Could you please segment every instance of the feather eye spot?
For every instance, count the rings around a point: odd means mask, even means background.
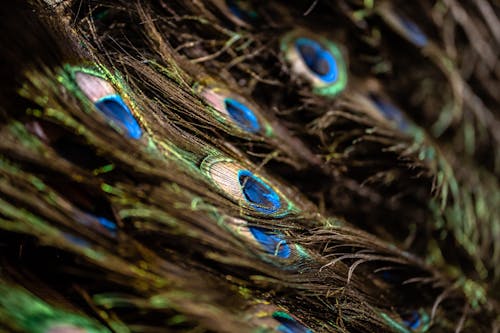
[[[325,83],[332,83],[338,78],[338,70],[336,61],[332,54],[324,48],[317,42],[308,38],[298,38],[295,43],[298,52],[309,69],[320,77]]]
[[[279,210],[281,206],[280,197],[271,187],[259,178],[247,170],[240,170],[238,173],[238,180],[244,197],[250,204],[253,208],[262,213],[271,214]]]
[[[277,328],[278,331],[284,333],[313,333],[310,329],[300,323],[288,314],[281,311],[277,311],[272,314],[272,317],[280,323],[280,324]]]
[[[347,67],[341,51],[337,45],[328,39],[313,35],[304,31],[297,30],[286,34],[281,40],[281,51],[290,68],[292,74],[305,80],[311,84],[314,93],[323,96],[335,96],[344,90],[347,85]]]
[[[240,127],[246,131],[253,133],[257,133],[260,129],[260,125],[258,119],[252,110],[242,103],[232,98],[226,98],[224,101],[225,108],[227,112],[230,116],[238,125]]]
[[[219,86],[214,85],[211,87],[200,86],[197,90],[201,98],[217,112],[213,113],[210,109],[209,113],[213,115],[214,119],[222,123],[245,133],[270,135],[272,131],[269,126],[258,107],[248,102],[244,97]]]
[[[137,140],[142,136],[142,130],[129,108],[121,96],[117,94],[115,89],[109,82],[104,79],[82,71],[76,71],[74,75],[75,82],[84,94],[105,117],[114,125],[121,129],[130,138]]]
[[[110,95],[102,98],[95,102],[94,104],[98,110],[102,112],[106,117],[119,127],[126,132],[129,137],[133,139],[139,139],[142,135],[142,131],[137,121],[132,114],[130,110],[123,100],[119,95]]]
[[[221,157],[217,155],[207,155],[201,163],[200,168],[202,172],[218,190],[229,199],[246,209],[248,214],[256,214],[270,216],[280,218],[299,211],[295,205],[285,197],[275,185],[259,175],[256,175],[244,166],[231,159]]]
[[[274,234],[265,229],[256,227],[249,227],[250,231],[254,237],[266,251],[268,254],[276,256],[285,259],[289,258],[291,251],[285,239],[280,236],[281,235]]]

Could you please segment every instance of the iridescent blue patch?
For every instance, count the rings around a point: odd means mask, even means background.
[[[117,229],[117,227],[115,223],[103,217],[97,217],[97,219],[101,225],[111,232],[115,232]]]
[[[284,333],[312,333],[312,331],[294,319],[288,314],[280,311],[275,311],[272,316],[273,318],[281,323],[277,328],[278,331]]]
[[[260,128],[259,122],[253,111],[249,109],[246,105],[234,99],[230,98],[226,98],[224,102],[227,111],[231,117],[240,127],[246,131],[253,133],[258,132]]]
[[[142,136],[142,131],[137,121],[132,114],[130,110],[123,100],[119,95],[110,95],[102,98],[95,102],[95,107],[99,110],[110,120],[116,125],[123,129],[130,138],[134,139],[138,139]]]
[[[428,38],[415,23],[405,18],[400,17],[400,21],[402,25],[405,29],[408,35],[408,36],[414,44],[420,47],[421,47],[425,46],[428,42]]]
[[[279,210],[281,204],[279,195],[268,185],[259,178],[247,170],[240,170],[238,173],[238,180],[241,186],[245,198],[253,208],[260,212],[267,214],[271,214]]]
[[[408,124],[405,120],[400,110],[390,103],[373,94],[370,94],[370,98],[377,107],[381,114],[387,119],[396,123],[399,129],[404,130],[408,129]]]
[[[407,327],[413,330],[414,330],[420,327],[421,323],[422,323],[420,314],[416,311],[414,311],[406,315],[402,316],[403,322]]]
[[[277,256],[285,259],[289,257],[291,252],[289,247],[285,239],[276,234],[274,234],[268,230],[262,228],[254,227],[248,227],[254,237],[262,246],[268,254]]]
[[[304,62],[310,70],[316,74],[320,79],[326,83],[331,83],[337,80],[338,76],[338,68],[337,63],[333,55],[328,50],[324,48],[317,42],[308,38],[299,38],[295,41],[295,45]]]
[[[254,21],[257,17],[257,13],[255,11],[251,11],[245,10],[239,5],[240,1],[236,0],[226,0],[226,5],[233,15],[235,16],[243,21],[248,22]]]

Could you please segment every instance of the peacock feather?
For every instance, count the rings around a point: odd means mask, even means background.
[[[496,332],[500,327],[500,224],[498,91],[500,39],[497,4],[485,0],[404,2],[400,1],[302,1],[274,2],[214,0],[200,1],[109,1],[37,0],[5,4],[1,9],[2,85],[0,100],[0,247],[0,331],[10,332],[75,333],[86,332],[272,332],[295,333],[330,332]]]

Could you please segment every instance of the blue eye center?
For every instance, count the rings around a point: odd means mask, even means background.
[[[336,60],[330,52],[324,48],[317,42],[307,38],[298,38],[295,43],[297,50],[305,63],[310,70],[320,77],[324,82],[329,83],[336,81],[338,76],[338,69]]]
[[[298,322],[285,312],[278,311],[273,313],[272,317],[276,320],[282,324],[277,327],[277,331],[284,333],[312,333],[312,331],[308,328]]]
[[[242,191],[245,198],[253,208],[260,212],[268,214],[276,212],[281,206],[280,199],[277,193],[267,184],[247,170],[240,170],[238,173],[238,180],[241,186]]]
[[[254,237],[262,246],[268,254],[272,255],[276,255],[281,258],[288,258],[291,252],[289,247],[285,240],[278,235],[270,233],[268,230],[262,228],[254,227],[248,227]]]
[[[142,136],[142,131],[138,123],[132,114],[130,110],[123,100],[119,95],[110,95],[102,98],[95,102],[95,107],[99,110],[110,120],[116,125],[123,129],[130,138],[134,139],[138,139]]]
[[[421,324],[421,319],[419,313],[416,311],[414,311],[406,315],[401,316],[405,325],[409,328],[413,330],[418,328]]]
[[[226,98],[224,102],[227,111],[233,120],[243,129],[249,132],[254,133],[259,131],[260,129],[259,121],[253,112],[245,105],[234,99]]]
[[[417,46],[422,47],[426,45],[428,41],[427,37],[415,23],[407,19],[400,17],[400,21],[402,25],[406,30],[408,34],[408,36]]]

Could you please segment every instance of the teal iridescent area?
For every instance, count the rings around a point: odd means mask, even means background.
[[[261,213],[270,214],[277,212],[281,208],[281,203],[279,195],[267,184],[258,177],[248,170],[240,170],[238,173],[238,179],[245,199],[246,199],[250,206]]]
[[[312,333],[312,330],[300,323],[288,314],[282,311],[277,311],[272,314],[272,317],[280,323],[280,324],[277,328],[278,331],[284,333]]]
[[[404,333],[421,332],[425,332],[429,329],[430,325],[430,318],[428,314],[422,309],[410,311],[400,315],[401,320],[396,320],[383,313],[381,315],[393,329],[397,332]]]
[[[334,42],[322,37],[314,37],[307,33],[303,33],[295,31],[287,34],[282,38],[280,47],[285,59],[291,67],[291,71],[296,75],[310,82],[314,93],[323,96],[336,96],[346,88],[347,84],[347,67],[340,49]]]
[[[127,136],[133,139],[139,139],[142,135],[142,131],[137,121],[130,110],[121,97],[121,96],[115,94],[113,95],[105,96],[94,103],[97,109],[103,113],[109,120],[119,127],[125,132]]]

